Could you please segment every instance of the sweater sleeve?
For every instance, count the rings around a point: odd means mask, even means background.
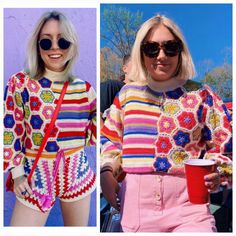
[[[108,165],[112,166],[113,170],[115,171],[119,171],[122,161],[121,155],[122,151],[123,129],[122,115],[122,111],[118,95],[117,95],[114,100],[107,118],[101,131],[101,167]]]
[[[205,142],[207,146],[207,151],[205,157],[210,158],[217,159],[221,163],[219,167],[219,171],[224,175],[224,174],[228,175],[232,174],[232,127],[231,122],[232,124],[232,119],[231,115],[227,109],[225,105],[219,96],[212,91],[207,85],[204,93],[203,113],[205,113],[205,121],[204,126],[202,130],[202,138]]]
[[[95,145],[96,143],[96,106],[96,95],[95,91],[91,85],[87,82],[86,83],[86,88],[88,96],[89,106],[89,116],[87,129],[86,134],[86,146],[88,146]]]
[[[25,99],[27,99],[27,92],[24,88],[24,82],[25,76],[22,72],[12,76],[8,82],[5,92],[4,97],[4,171],[9,171],[10,169],[13,175],[13,179],[24,174],[23,166],[24,156],[24,145],[25,135],[24,112],[24,108],[23,104]]]

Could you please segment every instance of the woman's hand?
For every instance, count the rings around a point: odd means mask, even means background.
[[[24,176],[20,176],[14,179],[14,193],[20,198],[21,198],[27,197],[32,194],[32,192],[31,188],[28,183],[27,177],[26,177],[23,175]]]
[[[205,175],[204,178],[206,187],[207,187],[209,192],[214,192],[218,190],[219,190],[220,182],[221,182],[220,179],[220,174],[217,172],[215,172],[208,175]]]
[[[113,207],[119,211],[120,209],[120,205],[118,201],[117,194],[120,188],[120,187],[112,172],[110,171],[105,171],[100,174],[100,180],[101,184],[102,192],[105,198],[110,204]]]

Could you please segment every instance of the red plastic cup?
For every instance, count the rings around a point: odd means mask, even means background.
[[[211,160],[201,159],[192,159],[184,162],[185,164],[185,172],[187,184],[187,188],[190,202],[196,204],[203,204],[208,202],[209,200],[209,193],[207,188],[205,184],[204,176],[214,172],[216,171],[216,165],[215,161]]]

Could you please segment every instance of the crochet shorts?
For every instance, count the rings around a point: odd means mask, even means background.
[[[17,198],[21,203],[33,209],[38,210],[44,212],[49,211],[54,205],[57,198],[64,202],[71,202],[79,200],[87,196],[92,193],[95,188],[95,183],[96,177],[94,172],[90,167],[84,150],[83,149],[69,155],[65,153],[64,158],[60,160],[58,172],[53,183],[53,172],[55,165],[55,158],[51,158],[44,154],[40,158],[32,177],[31,186],[33,194],[28,197],[22,198]],[[35,154],[26,153],[24,168],[26,175],[29,174],[35,159]],[[42,205],[42,202],[47,195],[50,195],[50,198],[48,206],[46,210]]]

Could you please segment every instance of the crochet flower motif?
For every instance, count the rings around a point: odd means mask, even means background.
[[[42,113],[46,120],[47,119],[51,119],[54,112],[54,108],[50,106],[45,106],[43,109]]]
[[[38,97],[30,97],[30,107],[32,111],[39,111],[40,107],[41,107],[42,103]]]
[[[16,108],[15,111],[15,119],[18,121],[23,121],[24,117],[22,110],[18,108]]]
[[[32,130],[31,129],[30,125],[27,123],[25,125],[27,134],[29,134],[30,135]]]
[[[14,137],[13,132],[11,132],[5,131],[4,134],[4,145],[11,145],[13,143]]]
[[[24,157],[25,156],[21,153],[19,154],[14,158],[13,162],[14,166],[16,166],[20,165],[21,162]]]
[[[200,105],[198,110],[197,111],[197,117],[199,122],[201,122],[205,119],[207,111],[206,108],[201,105]]]
[[[207,95],[206,98],[206,105],[207,103],[210,107],[213,106],[213,97],[211,95]]]
[[[25,146],[27,149],[31,149],[32,148],[32,144],[30,138],[27,137],[25,141]]]
[[[173,118],[168,117],[164,116],[162,116],[159,123],[159,131],[162,132],[170,134],[176,127],[175,123]]]
[[[228,136],[228,135],[225,131],[221,130],[219,130],[215,132],[215,141],[220,143],[220,144],[226,141],[226,140]]]
[[[29,106],[25,106],[24,109],[25,115],[25,119],[26,117],[27,121],[30,115],[30,111]]]
[[[182,89],[180,88],[178,88],[172,91],[166,92],[167,97],[171,98],[172,99],[179,99],[183,94],[184,93]]]
[[[20,151],[21,149],[21,144],[20,139],[16,139],[15,144],[14,142],[14,147],[15,151]]]
[[[173,103],[168,103],[164,104],[164,112],[168,114],[173,115],[177,113],[180,109],[180,108],[177,104]]]
[[[24,104],[29,101],[29,94],[27,89],[25,87],[22,93],[21,92],[22,99]]]
[[[44,90],[40,95],[41,99],[46,103],[52,103],[54,99],[54,96],[52,92],[50,91],[48,91]]]
[[[177,118],[179,122],[179,124],[180,126],[189,130],[190,130],[196,125],[196,121],[194,117],[194,114],[191,112],[182,112]]]
[[[24,83],[25,74],[21,72],[20,72],[15,75],[16,79],[15,81],[16,83],[16,87],[18,88],[22,88],[22,84]]]
[[[10,148],[4,148],[4,159],[7,160],[11,160],[13,153],[12,149]]]
[[[46,78],[43,78],[38,81],[41,85],[43,88],[50,88],[52,83],[51,81]]]
[[[182,101],[182,103],[184,107],[185,108],[189,108],[194,109],[198,103],[198,101],[196,95],[187,95]]]
[[[30,121],[31,125],[33,128],[34,129],[40,129],[43,123],[43,121],[40,117],[39,115],[32,115]]]
[[[59,148],[56,142],[54,141],[50,141],[48,142],[47,143],[47,144],[45,148],[46,151],[51,152],[55,152],[59,150]]]
[[[4,119],[4,124],[5,128],[13,128],[14,124],[15,126],[15,122],[13,116],[14,115],[7,114],[6,115]]]
[[[212,138],[212,134],[210,129],[206,126],[204,126],[204,128],[202,130],[202,139],[205,141],[210,141]]]
[[[233,121],[232,120],[232,116],[227,108],[225,104],[223,104],[222,107],[224,111],[229,122]]]
[[[157,171],[164,172],[168,172],[168,171],[171,166],[171,165],[166,157],[157,157],[155,163],[154,161],[154,165],[155,171],[159,172]]]
[[[156,142],[155,145],[156,143],[157,152],[160,153],[166,153],[166,154],[171,150],[172,146],[172,145],[168,137],[159,137]]]
[[[33,133],[32,136],[33,142],[36,146],[40,146],[43,138],[43,135],[40,133]]]
[[[216,113],[212,112],[209,116],[209,122],[212,128],[215,129],[220,126],[220,116]]]
[[[178,131],[174,136],[174,138],[176,145],[184,147],[190,142],[190,139],[189,134],[182,131]]]
[[[172,153],[170,157],[174,163],[174,164],[182,166],[185,159],[186,160],[188,159],[188,155],[185,151],[180,149],[181,150],[176,150]]]
[[[8,96],[6,103],[7,110],[12,111],[14,110],[14,104],[13,97],[12,96]]]
[[[231,128],[230,122],[229,121],[227,117],[228,116],[224,116],[223,121],[223,127],[227,129],[228,130],[232,129]]]
[[[58,128],[54,125],[54,126],[50,134],[50,137],[56,137],[56,136],[58,132]],[[45,128],[44,129],[45,134],[48,129],[49,125],[50,124],[46,124]]]
[[[18,137],[19,136],[23,134],[23,126],[20,124],[16,124],[15,129],[14,130]]]
[[[230,140],[225,144],[224,148],[224,152],[227,153],[232,153],[232,138],[230,138]]]
[[[40,87],[37,83],[37,81],[31,79],[29,80],[28,81],[28,87],[30,91],[30,92],[34,93],[38,93],[38,92],[40,88]]]
[[[22,101],[21,96],[19,92],[15,92],[15,97],[16,103],[18,107],[22,107]]]

